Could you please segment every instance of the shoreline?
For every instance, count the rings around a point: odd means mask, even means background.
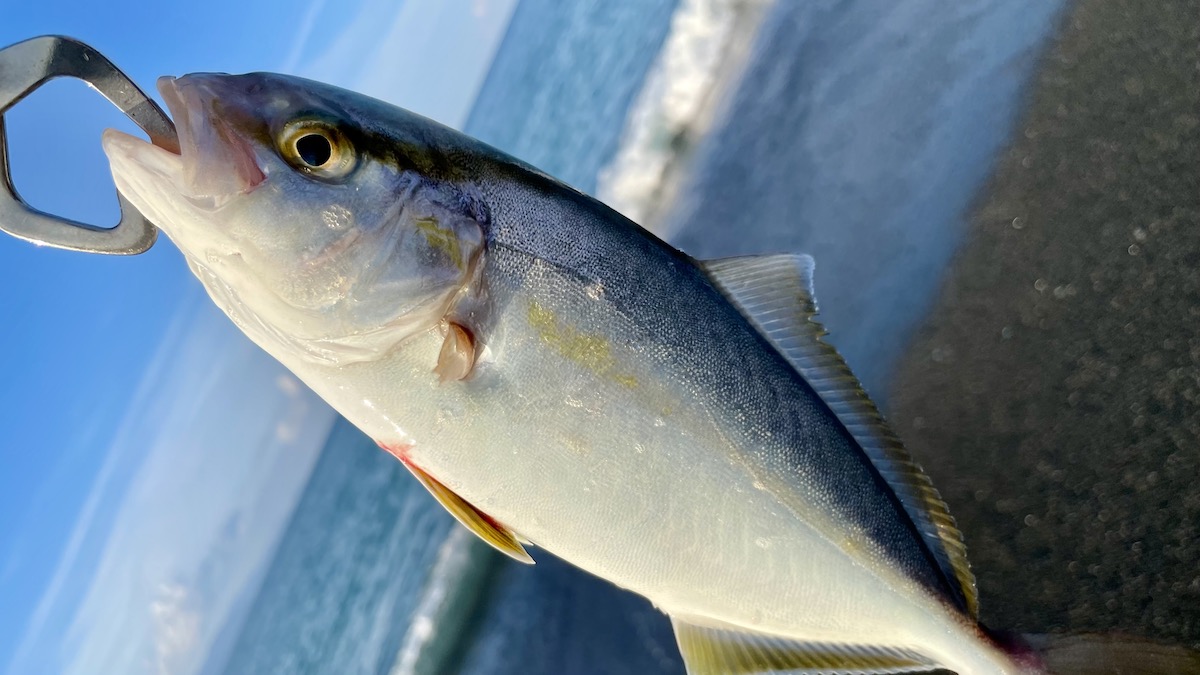
[[[619,151],[598,176],[597,198],[659,237],[666,237],[667,216],[690,170],[696,147],[723,114],[732,90],[741,79],[762,25],[775,0],[685,0],[672,19],[671,33],[628,116]],[[719,36],[704,36],[718,27]]]

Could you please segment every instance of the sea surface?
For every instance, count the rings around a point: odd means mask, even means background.
[[[817,256],[817,291],[834,338],[872,390],[882,389],[898,351],[924,311],[961,235],[963,216],[1016,123],[1025,86],[1062,4],[1056,1],[968,0],[950,6],[941,1],[743,2],[648,0],[569,2],[525,0],[518,7],[465,130],[589,193],[599,193],[629,215],[652,217],[654,230],[698,257],[806,249]],[[466,535],[397,463],[344,421],[336,423],[245,621],[229,627],[204,673],[481,674],[682,674],[669,622],[647,603],[534,550],[535,568],[514,564]],[[744,64],[732,63],[741,37],[749,41]]]

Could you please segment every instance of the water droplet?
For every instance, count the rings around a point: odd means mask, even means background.
[[[1006,340],[1011,339],[1014,333],[1014,332],[1011,326],[1006,326],[1002,328],[1001,333],[1002,338]]]
[[[1140,247],[1136,244],[1132,244],[1128,247],[1127,251],[1129,255],[1134,256],[1139,255],[1140,251]]]
[[[1048,282],[1044,279],[1038,278],[1034,283],[1034,288],[1039,292],[1044,292],[1049,286]]]
[[[767,490],[766,486],[763,482],[755,480],[752,485],[755,489],[760,490]]]
[[[1024,227],[1024,220],[1020,217],[1013,217],[1011,224],[1012,228],[1019,230]]]
[[[656,417],[653,422],[654,427],[661,427],[665,426],[665,421],[660,417]]]
[[[755,540],[755,544],[760,548],[765,549],[769,548],[773,544],[770,540],[764,537],[760,537]]]
[[[1140,242],[1144,242],[1147,238],[1148,235],[1146,230],[1140,227],[1133,230],[1133,235],[1136,241]]]
[[[354,219],[352,214],[346,207],[338,205],[334,205],[322,211],[321,217],[324,223],[329,229],[337,231],[346,229],[354,224]]]

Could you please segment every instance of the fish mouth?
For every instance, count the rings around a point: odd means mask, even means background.
[[[194,197],[216,197],[249,192],[265,181],[265,175],[258,163],[253,147],[234,127],[226,116],[221,114],[219,76],[197,74],[177,79],[169,76],[159,77],[157,87],[171,114],[174,118],[179,137],[180,153],[184,160],[184,179]]]
[[[157,87],[176,126],[179,151],[175,152],[122,132],[111,129],[105,130],[102,140],[118,189],[148,216],[168,197],[182,197],[198,208],[216,209],[232,196],[251,192],[267,179],[259,163],[253,146],[221,113],[221,76],[201,74],[177,78],[166,76],[159,78]],[[157,213],[153,219],[157,224],[170,223],[170,214]]]

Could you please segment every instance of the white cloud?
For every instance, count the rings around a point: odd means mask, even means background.
[[[71,595],[67,588],[81,568],[86,568],[89,562],[88,544],[94,544],[98,529],[103,529],[105,512],[111,510],[115,490],[114,483],[140,459],[145,449],[139,440],[147,419],[158,412],[155,403],[160,400],[158,392],[171,359],[171,346],[181,340],[189,321],[197,306],[196,297],[185,300],[164,335],[162,345],[151,360],[133,397],[129,414],[123,419],[90,491],[49,584],[34,610],[24,636],[8,665],[7,672],[12,675],[34,671],[27,665],[32,659],[43,663],[48,659],[45,653],[35,654],[39,641],[47,632],[46,625],[57,609],[61,613],[64,596]]]
[[[307,77],[329,82],[398,104],[449,125],[460,127],[464,123],[514,11],[517,0],[447,0],[440,2],[409,0],[396,11],[391,0],[365,0],[341,31],[323,42],[329,45],[310,60],[296,64],[296,71]]]
[[[150,370],[110,452],[111,458],[91,494],[67,551],[9,668],[10,674],[40,672],[187,675],[201,669],[218,634],[235,616],[247,594],[254,593],[332,424],[334,413],[273,360],[251,344],[205,299],[191,309],[173,343],[164,342],[157,367]],[[108,503],[112,527],[101,534],[93,531]],[[143,452],[144,460],[132,467],[118,459]],[[131,471],[127,486],[106,476]],[[91,552],[86,542],[100,537]]]
[[[284,73],[294,73],[300,65],[309,41],[317,25],[317,21],[326,4],[326,0],[312,0],[301,19],[300,23],[293,38],[292,48],[279,70]]]
[[[151,603],[150,612],[154,650],[153,672],[159,675],[170,675],[188,669],[188,662],[193,659],[200,639],[203,626],[203,616],[196,606],[193,590],[180,583],[161,582],[157,590],[156,597]]]

